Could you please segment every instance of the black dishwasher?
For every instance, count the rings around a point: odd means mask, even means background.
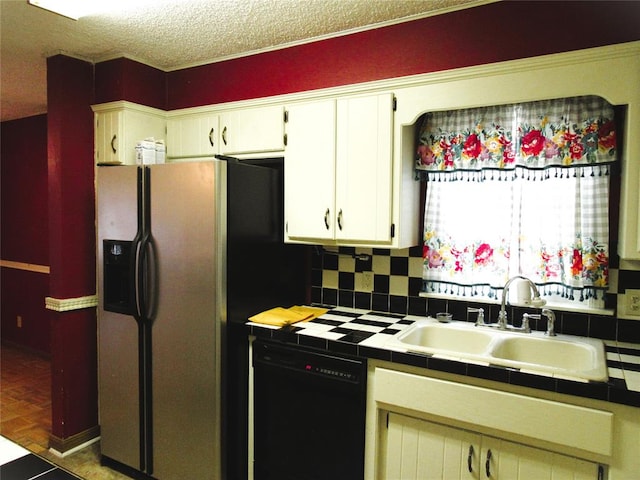
[[[358,480],[364,477],[365,409],[366,399],[366,359],[347,357],[257,339],[253,345],[254,389],[254,480]]]

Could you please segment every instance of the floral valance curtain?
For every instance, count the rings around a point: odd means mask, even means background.
[[[615,150],[616,142],[613,106],[598,96],[582,96],[562,99],[430,113],[425,115],[419,134],[416,169],[425,172],[476,172],[486,169],[490,170],[513,171],[519,166],[532,170],[545,170],[551,167],[570,167],[602,164],[615,160]]]
[[[588,96],[573,98],[427,114],[421,127],[417,149],[417,171],[428,181],[425,204],[424,257],[424,291],[457,295],[497,297],[508,279],[515,275],[525,275],[539,286],[542,294],[577,301],[589,301],[591,306],[601,306],[608,283],[609,243],[609,164],[617,159],[614,108],[601,98]]]

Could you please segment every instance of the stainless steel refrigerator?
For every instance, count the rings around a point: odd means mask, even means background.
[[[243,451],[244,436],[237,437],[235,446],[228,444],[227,433],[237,429],[227,424],[226,398],[228,382],[246,382],[245,372],[227,364],[227,348],[236,349],[226,343],[227,320],[243,323],[247,316],[284,299],[264,294],[265,273],[260,264],[260,246],[279,249],[281,257],[272,267],[279,268],[288,262],[299,262],[282,251],[281,175],[276,169],[243,164],[232,159],[145,166],[99,166],[97,176],[98,261],[99,403],[102,463],[127,473],[164,480],[194,478],[201,480],[225,478],[227,449]],[[305,280],[295,275],[287,281],[297,293],[285,297],[294,301],[304,300],[299,288]],[[232,399],[235,404],[245,399]]]

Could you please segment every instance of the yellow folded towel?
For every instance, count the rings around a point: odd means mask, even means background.
[[[253,322],[277,326],[283,326],[314,318],[326,313],[327,309],[323,309],[315,307],[298,306],[294,306],[287,309],[280,307],[276,307],[266,311],[256,314],[248,319]]]
[[[305,321],[311,320],[320,316],[327,313],[328,309],[324,308],[317,307],[303,306],[293,306],[288,309],[291,311],[293,311],[305,314],[309,316],[303,320]]]

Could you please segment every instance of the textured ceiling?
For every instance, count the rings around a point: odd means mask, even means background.
[[[109,5],[118,9],[85,17],[75,21],[29,5],[26,0],[0,0],[0,120],[14,119],[46,112],[46,57],[60,53],[94,62],[125,56],[167,71],[205,63],[307,40],[416,16],[430,15],[487,2],[487,0],[140,0],[110,0]]]

